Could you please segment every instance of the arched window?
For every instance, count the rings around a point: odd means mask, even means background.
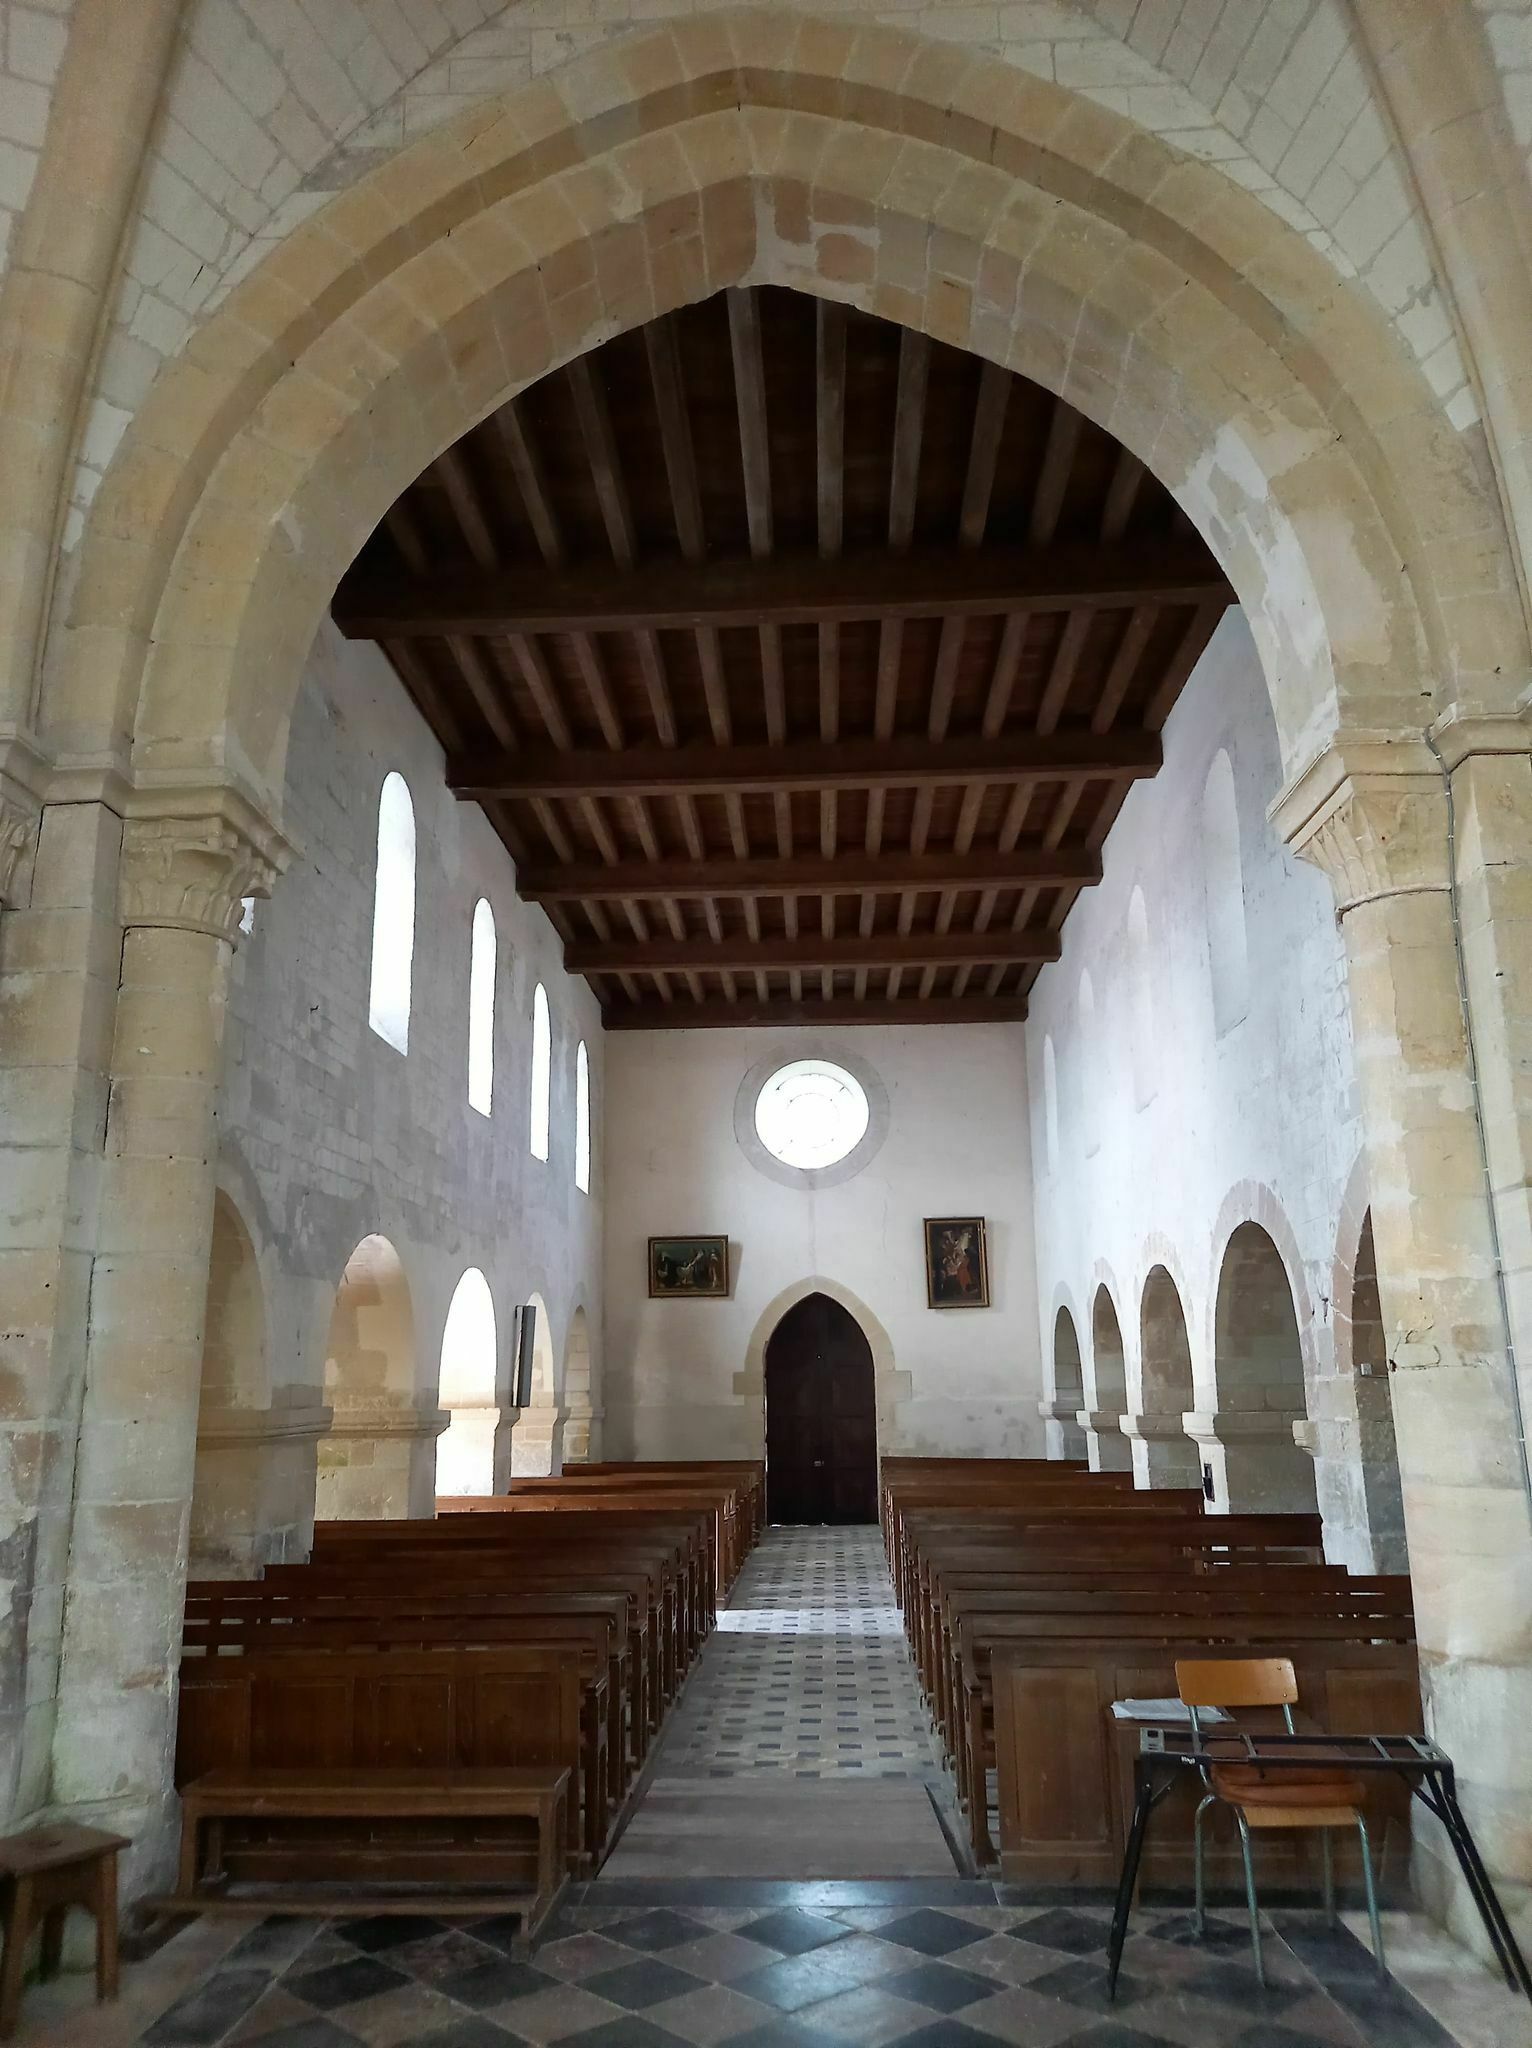
[[[588,1052],[582,1040],[577,1047],[576,1067],[575,1181],[578,1191],[589,1194],[591,1162],[591,1133]]]
[[[551,1064],[551,1042],[548,1004],[544,987],[540,982],[534,992],[529,1143],[532,1156],[545,1162],[549,1155]]]
[[[393,771],[384,779],[379,804],[369,1011],[370,1028],[401,1053],[408,1053],[412,961],[415,924],[416,838],[413,806],[404,777]]]
[[[461,1276],[451,1301],[443,1333],[438,1400],[449,1413],[449,1425],[437,1441],[436,1490],[438,1497],[486,1495],[494,1491],[494,1448],[499,1415],[497,1400],[498,1361],[495,1311],[488,1284],[481,1270],[470,1266]]]
[[[481,898],[475,907],[472,924],[469,999],[468,1098],[471,1106],[486,1116],[491,1115],[493,1088],[493,1031],[495,998],[496,934],[493,913],[487,900]]]
[[[1140,1109],[1152,1100],[1155,1093],[1154,1053],[1155,1049],[1153,996],[1146,908],[1142,891],[1135,887],[1130,898],[1127,925],[1133,1026],[1131,1051],[1135,1104]]]
[[[1238,815],[1232,768],[1228,754],[1221,750],[1212,763],[1205,787],[1203,805],[1204,865],[1206,911],[1215,1031],[1220,1036],[1244,1018],[1248,1004],[1248,954]]]

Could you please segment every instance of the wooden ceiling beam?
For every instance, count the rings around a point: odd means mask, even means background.
[[[818,968],[882,970],[904,966],[1031,963],[1057,960],[1060,949],[1059,934],[1048,927],[1030,930],[934,935],[889,933],[827,940],[815,933],[752,940],[746,932],[723,938],[652,939],[646,943],[577,941],[566,948],[565,965],[569,972],[587,975],[668,972],[782,972]]]
[[[1028,849],[916,854],[890,852],[875,857],[850,848],[832,857],[804,853],[790,859],[617,861],[593,863],[527,865],[517,871],[518,894],[541,903],[612,898],[763,898],[929,890],[1089,885],[1101,879],[1101,855],[1094,847],[1073,846],[1044,852]]]
[[[1028,1008],[1022,998],[933,998],[928,1001],[836,998],[795,1001],[771,996],[735,1002],[709,999],[694,1003],[644,1001],[608,1005],[603,1015],[605,1029],[623,1031],[733,1028],[756,1026],[909,1025],[1011,1023],[1024,1021]]]
[[[797,741],[782,745],[631,747],[618,751],[521,747],[496,754],[487,749],[449,758],[447,783],[460,798],[544,798],[753,794],[836,788],[884,789],[971,782],[1002,784],[1073,779],[1137,780],[1153,775],[1162,763],[1159,736],[1125,730],[1102,735],[1009,733],[989,738],[960,737],[935,744],[921,736],[900,736],[890,740]]]
[[[638,568],[562,570],[516,567],[481,573],[442,572],[420,580],[354,573],[341,584],[333,610],[348,638],[400,640],[457,633],[480,635],[677,630],[1002,615],[1012,612],[1130,608],[1146,601],[1199,607],[1232,603],[1232,592],[1200,541],[1158,539],[1030,547],[923,547],[891,559],[885,551],[863,551],[826,560],[808,553],[750,560],[648,561]]]

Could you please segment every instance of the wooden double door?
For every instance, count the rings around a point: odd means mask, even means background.
[[[874,1369],[870,1346],[855,1318],[830,1298],[816,1292],[787,1312],[768,1341],[765,1360],[768,1518],[774,1523],[853,1524],[877,1521],[877,1449]]]

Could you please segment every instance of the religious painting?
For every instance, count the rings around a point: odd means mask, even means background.
[[[726,1236],[650,1238],[648,1247],[649,1279],[648,1291],[651,1298],[704,1298],[727,1299],[729,1291],[728,1240]]]
[[[979,1217],[927,1219],[924,1223],[928,1305],[931,1309],[987,1308],[990,1304],[985,1218]]]

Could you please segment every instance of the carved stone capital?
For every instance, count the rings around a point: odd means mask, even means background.
[[[1449,885],[1446,797],[1442,772],[1427,743],[1419,736],[1355,735],[1334,743],[1282,792],[1270,808],[1271,819],[1296,854],[1324,870],[1333,885],[1340,917],[1363,904],[1401,895],[1446,891]]]
[[[152,810],[136,804],[124,822],[118,913],[124,925],[191,930],[236,942],[245,897],[268,895],[291,855],[291,846],[279,830],[234,791],[187,792],[170,807],[161,798]]]

